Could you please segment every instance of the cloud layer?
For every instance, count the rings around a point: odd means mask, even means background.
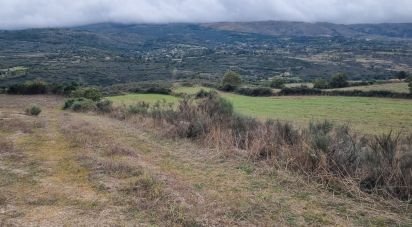
[[[412,0],[406,0],[283,0],[0,0],[0,29],[71,26],[105,22],[136,23],[198,22],[239,21],[278,20],[317,22],[352,23],[412,22]]]

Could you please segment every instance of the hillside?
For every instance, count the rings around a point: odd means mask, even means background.
[[[100,24],[70,28],[33,29],[9,31],[0,31],[0,87],[19,82],[38,79],[56,83],[71,82],[103,86],[121,83],[160,80],[199,81],[218,82],[225,71],[231,69],[241,73],[245,80],[254,83],[280,74],[296,80],[309,81],[318,78],[328,78],[339,72],[346,72],[352,80],[371,80],[392,78],[395,73],[402,70],[412,72],[412,42],[408,39],[398,39],[410,37],[410,24],[374,25],[353,25],[315,24],[284,22],[257,22],[251,23],[181,24]],[[376,39],[365,39],[365,37],[380,37]]]
[[[327,23],[315,23],[297,22],[275,21],[265,21],[261,22],[228,22],[204,24],[205,27],[228,31],[252,33],[275,36],[288,37],[300,37],[304,36],[315,37],[334,37],[339,36],[347,38],[403,38],[408,39],[412,38],[412,24],[407,23],[403,24],[363,24],[347,25]]]

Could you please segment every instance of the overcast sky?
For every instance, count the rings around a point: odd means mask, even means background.
[[[10,29],[23,28],[69,26],[105,22],[138,23],[196,22],[237,21],[280,20],[318,22],[351,23],[411,22],[412,22],[412,0],[0,0],[0,29]]]

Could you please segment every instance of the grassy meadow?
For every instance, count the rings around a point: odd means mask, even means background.
[[[228,93],[220,93],[226,98],[232,102],[236,112],[248,116],[255,117],[261,119],[277,119],[290,121],[298,125],[305,125],[314,120],[330,120],[339,124],[349,124],[354,129],[360,132],[371,134],[378,134],[392,130],[397,131],[412,131],[412,101],[399,99],[377,98],[358,97],[320,96],[256,97],[251,97]],[[117,104],[131,104],[140,101],[144,101],[153,103],[163,99],[167,102],[171,102],[176,103],[179,99],[175,97],[166,95],[138,94],[130,94],[130,95],[110,97]],[[173,92],[192,94],[196,93],[202,87],[178,87]]]

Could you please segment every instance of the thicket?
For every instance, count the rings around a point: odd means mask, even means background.
[[[80,86],[76,83],[66,84],[49,84],[45,82],[41,81],[26,81],[28,82],[11,85],[8,87],[4,89],[6,93],[10,94],[19,95],[27,95],[46,94],[69,95]]]
[[[376,97],[395,98],[410,99],[412,98],[412,94],[402,93],[397,93],[389,91],[372,91],[350,90],[339,90],[327,91],[319,89],[302,86],[303,87],[285,88],[283,89],[277,94],[281,96],[300,95],[311,95],[334,96],[342,96],[365,97]]]
[[[203,92],[198,99],[190,98],[183,98],[176,108],[162,101],[153,105],[143,102],[127,107],[120,107],[113,110],[111,116],[123,119],[133,116],[138,116],[152,119],[156,127],[160,127],[165,135],[182,138],[188,138],[222,150],[245,151],[252,159],[265,161],[278,168],[286,169],[304,174],[326,185],[337,192],[349,193],[362,191],[366,193],[374,193],[386,197],[409,201],[412,197],[412,135],[403,135],[392,132],[378,136],[363,136],[355,133],[345,126],[337,126],[330,122],[312,122],[308,128],[296,128],[288,123],[270,120],[262,122],[255,119],[241,116],[234,112],[232,104],[214,92]]]
[[[172,93],[172,84],[168,82],[162,81],[154,81],[152,82],[144,82],[136,83],[122,84],[118,84],[103,88],[103,91],[102,89],[104,95],[118,95],[126,93],[134,93],[155,94],[165,94],[167,95]]]
[[[236,88],[235,93],[237,93],[242,95],[251,96],[272,96],[273,94],[272,90],[271,88],[261,87],[242,87],[237,89]]]

